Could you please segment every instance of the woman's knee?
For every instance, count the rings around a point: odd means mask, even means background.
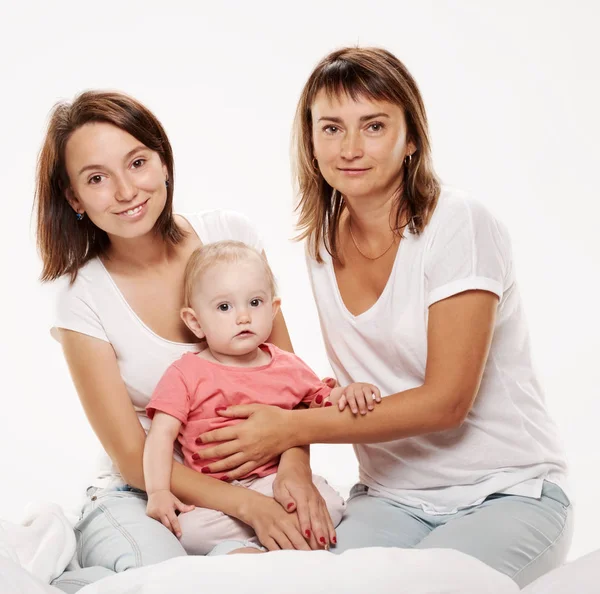
[[[161,562],[174,557],[187,555],[184,549],[174,534],[157,521],[147,516],[145,512],[145,500],[123,499],[112,499],[107,498],[88,512],[76,526],[79,562],[82,567],[100,566],[119,572]]]

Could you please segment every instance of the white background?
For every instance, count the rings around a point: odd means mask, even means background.
[[[537,365],[547,394],[547,404],[560,427],[571,464],[577,524],[571,559],[600,546],[598,507],[600,456],[598,452],[600,322],[596,289],[600,251],[598,174],[600,125],[598,10],[594,2],[532,1],[370,2],[163,2],[19,2],[17,8],[2,8],[0,19],[1,130],[0,307],[2,406],[0,417],[0,518],[18,520],[29,500],[54,500],[74,510],[93,471],[98,444],[81,410],[59,348],[47,332],[52,320],[52,290],[40,286],[31,215],[36,158],[51,105],[88,88],[114,88],[136,96],[157,114],[171,137],[176,159],[176,208],[183,212],[219,207],[237,209],[251,217],[261,230],[282,292],[284,310],[296,351],[321,374],[329,373],[299,245],[293,244],[293,195],[289,162],[290,125],[301,89],[314,64],[329,51],[345,45],[385,46],[406,63],[420,85],[428,111],[437,170],[444,182],[470,191],[508,225],[512,235],[519,280],[528,315]],[[314,468],[340,486],[350,486],[357,472],[350,446],[313,447]]]

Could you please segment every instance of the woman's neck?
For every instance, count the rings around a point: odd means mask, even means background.
[[[111,242],[106,254],[106,258],[113,266],[130,271],[140,272],[148,269],[157,267],[170,262],[173,256],[174,250],[160,235],[151,232],[143,236],[130,239],[119,237],[110,237]]]
[[[393,229],[392,215],[397,199],[398,193],[395,192],[377,197],[361,197],[357,198],[349,197],[344,197],[348,211],[349,222],[354,233],[364,237],[372,237],[391,236]]]

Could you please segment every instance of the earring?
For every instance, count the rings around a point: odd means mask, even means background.
[[[84,214],[82,213],[76,212],[76,217],[77,221],[79,221],[83,220],[84,216]]]
[[[169,185],[169,181],[167,178],[165,181],[165,185],[168,189]]]
[[[411,165],[412,159],[412,154],[408,154],[405,158],[405,164],[407,167]]]

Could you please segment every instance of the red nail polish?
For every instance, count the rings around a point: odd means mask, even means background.
[[[316,404],[320,405],[322,403],[323,399],[322,394],[321,396],[320,394],[316,396],[315,399]]]
[[[326,541],[324,537],[320,537],[319,540],[323,545],[324,543],[325,545]]]
[[[295,503],[291,502],[287,504],[287,508],[288,510],[292,508],[295,505],[293,504]]]
[[[228,481],[229,479],[230,478],[226,475],[225,475],[220,478],[221,481]]]
[[[331,406],[332,406],[332,404],[329,400],[328,402],[326,402],[324,406],[326,407]]]
[[[196,437],[195,444],[198,445],[202,445],[202,441],[200,437],[198,437],[197,439]]]
[[[199,460],[200,458],[199,454],[198,453],[194,453],[192,456],[192,459],[195,460]]]
[[[334,544],[337,544],[337,539],[338,538],[334,537],[333,536],[332,541]]]
[[[215,412],[218,413],[221,411],[226,410],[227,407],[223,406],[220,406],[215,408]]]
[[[203,474],[207,474],[211,472],[209,468],[207,467],[203,467],[201,470],[201,471]]]
[[[305,530],[305,534],[306,538],[310,538],[311,534],[310,530],[306,529],[308,530]]]

